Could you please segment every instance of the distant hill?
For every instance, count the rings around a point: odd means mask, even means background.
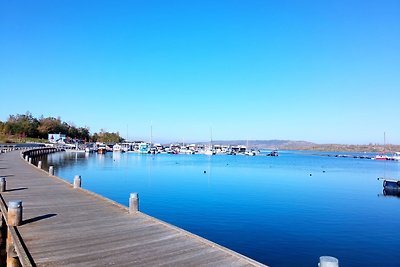
[[[251,148],[264,149],[279,149],[283,150],[310,149],[317,144],[305,141],[280,140],[215,140],[212,144],[229,145],[243,145],[247,146]],[[206,145],[210,142],[200,142],[196,144],[201,144]]]
[[[219,140],[215,140],[212,144],[229,145],[244,145],[250,148],[260,149],[264,149],[293,150],[304,150],[327,151],[337,151],[360,152],[366,152],[389,153],[396,151],[400,151],[400,145],[394,145],[388,144],[384,147],[383,145],[379,144],[358,145],[340,144],[318,144],[310,142],[304,141],[282,140]],[[200,142],[196,144],[208,145],[210,142]]]

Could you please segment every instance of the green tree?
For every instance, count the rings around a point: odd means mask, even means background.
[[[101,132],[97,134],[96,132],[93,136],[93,139],[97,139],[95,140],[99,142],[110,143],[116,143],[121,142],[124,140],[119,134],[119,132],[114,133],[112,132],[106,132],[103,130],[101,130]]]
[[[8,134],[14,135],[18,135],[30,137],[34,137],[34,138],[38,137],[39,132],[38,131],[39,121],[35,118],[34,118],[30,112],[26,112],[26,114],[24,114],[10,115],[7,121],[3,127],[3,131]]]
[[[68,128],[69,128],[68,124],[61,122],[60,118],[49,117],[47,118],[41,118],[39,122],[40,124],[38,128],[39,135],[43,138],[47,138],[49,133],[55,133],[68,134]]]

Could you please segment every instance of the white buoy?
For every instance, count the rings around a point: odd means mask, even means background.
[[[321,256],[320,258],[319,267],[337,267],[339,266],[339,262],[337,258],[329,256]]]

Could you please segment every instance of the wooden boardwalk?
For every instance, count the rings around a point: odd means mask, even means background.
[[[18,150],[4,154],[0,154],[0,176],[5,176],[7,181],[7,191],[1,194],[5,201],[21,200],[23,204],[23,224],[18,226],[18,230],[32,258],[37,266],[265,266],[257,262],[223,247],[142,213],[128,214],[128,208],[82,189],[75,189],[66,182],[43,171],[29,164],[22,159]]]

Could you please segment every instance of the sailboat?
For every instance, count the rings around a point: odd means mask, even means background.
[[[208,156],[214,155],[216,154],[213,148],[212,141],[212,128],[210,128],[210,145],[205,149],[204,154],[206,155],[210,155]]]
[[[371,159],[378,160],[389,160],[390,158],[389,156],[385,154],[386,148],[386,136],[384,131],[384,152],[381,154],[377,155]]]

